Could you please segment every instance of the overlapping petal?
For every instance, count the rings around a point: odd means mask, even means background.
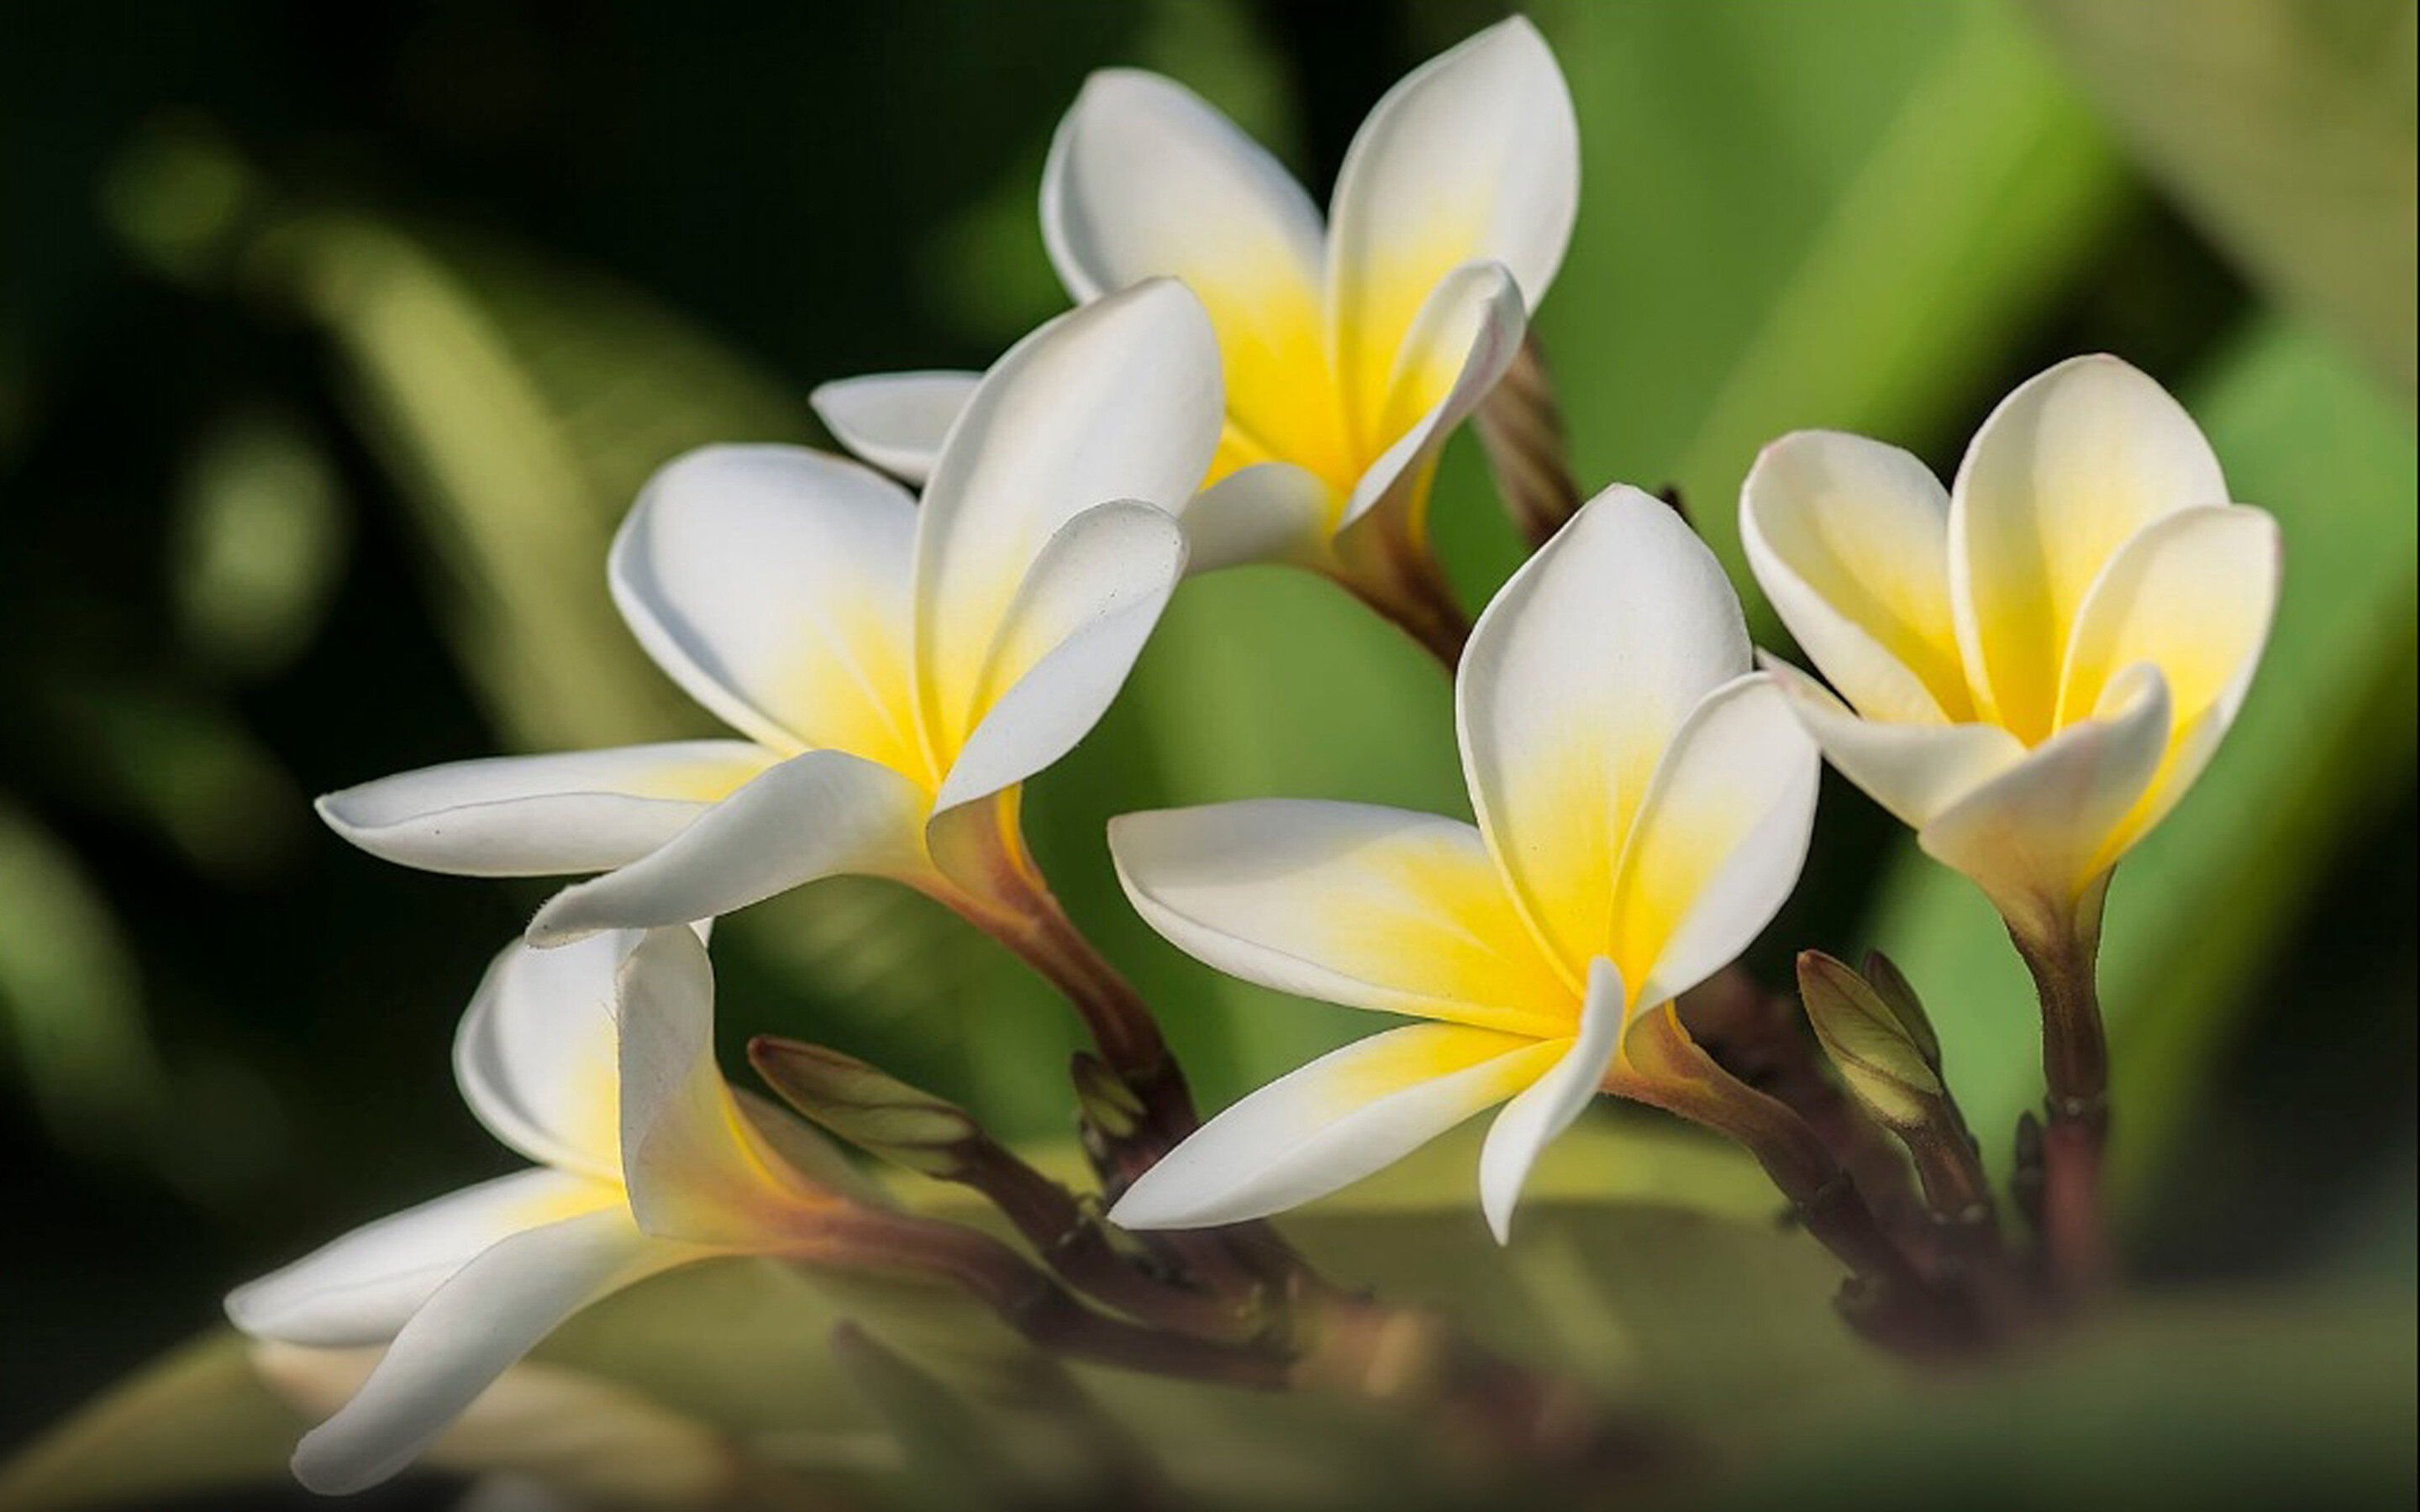
[[[602,933],[552,950],[539,950],[518,939],[500,952],[487,971],[458,1030],[453,1052],[458,1084],[473,1113],[500,1141],[534,1160],[610,1183],[621,1180],[616,981],[621,964],[639,937],[629,931]]]
[[[510,1235],[542,1225],[622,1205],[618,1185],[574,1173],[540,1168],[521,1171],[446,1195],[351,1231],[302,1258],[231,1292],[225,1304],[230,1320],[248,1335],[317,1348],[381,1344],[391,1339],[434,1291],[477,1256]]]
[[[953,752],[982,714],[975,701],[992,646],[1032,565],[1053,535],[1075,516],[1108,500],[1136,500],[1172,512],[1191,496],[1207,469],[1220,424],[1219,353],[1200,303],[1178,284],[1151,282],[1062,316],[1019,343],[992,369],[953,431],[934,471],[922,506],[916,557],[916,657],[930,745]]]
[[[831,434],[848,451],[910,485],[925,482],[949,429],[970,398],[981,375],[973,372],[932,370],[874,375],[825,383],[810,392],[810,404]]]
[[[1159,507],[1121,500],[1090,508],[1063,526],[1040,553],[1001,624],[977,684],[976,703],[983,713],[950,768],[934,803],[937,812],[989,796],[1040,771],[1063,756],[1097,723],[1127,676],[1184,570],[1187,542],[1178,522]]]
[[[1450,270],[1473,261],[1503,264],[1531,309],[1544,298],[1568,244],[1578,195],[1578,136],[1570,93],[1549,48],[1529,21],[1516,17],[1482,31],[1406,75],[1375,106],[1347,151],[1333,201],[1327,249],[1327,305],[1339,372],[1355,413],[1375,411],[1415,316]]]
[[[609,578],[617,602],[640,643],[701,703],[756,741],[787,755],[807,748],[843,749],[913,773],[922,767],[908,681],[908,593],[917,516],[914,501],[895,485],[864,468],[803,448],[779,445],[712,446],[687,454],[655,474],[620,529],[609,559]]]
[[[1623,976],[1636,983],[1635,1006],[1652,1008],[1675,997],[1737,957],[1770,921],[1800,877],[1810,837],[1820,779],[1819,750],[1782,694],[1768,677],[1749,674],[1711,693],[1683,724],[1656,769],[1621,852],[1612,907],[1612,954]]]
[[[888,766],[841,752],[818,750],[791,758],[768,770],[657,850],[606,875],[564,889],[540,909],[529,927],[529,940],[539,947],[559,945],[599,931],[651,928],[712,918],[819,878],[839,874],[921,876],[926,865],[923,832],[930,803],[924,790]]]
[[[538,876],[608,870],[644,856],[681,833],[713,804],[762,774],[779,757],[759,746],[738,741],[687,741],[584,752],[463,761],[406,772],[326,795],[317,801],[318,812],[339,836],[380,858],[426,870],[476,876]]]
[[[1947,492],[1921,461],[1899,448],[1838,432],[1803,431],[1782,438],[1763,450],[1742,489],[1740,530],[1750,566],[1785,624],[1827,679],[1866,717],[1903,723],[1960,722],[1973,717],[1949,594]]]
[[[1520,290],[1502,265],[1487,261],[1456,268],[1435,286],[1404,338],[1379,418],[1377,439],[1387,440],[1386,449],[1359,478],[1339,519],[1339,529],[1351,524],[1396,492],[1404,478],[1433,467],[1450,434],[1486,398],[1517,353],[1528,324]]]
[[[1219,971],[1280,991],[1351,1006],[1545,1038],[1572,1033],[1574,990],[1527,930],[1477,830],[1459,821],[1366,805],[1305,800],[1257,800],[1120,816],[1110,824],[1110,846],[1122,883],[1138,911],[1168,940]]]
[[[1527,1178],[1547,1144],[1574,1121],[1595,1096],[1621,1041],[1630,1004],[1621,970],[1602,956],[1591,962],[1575,1035],[1548,1046],[1560,1051],[1551,1067],[1509,1102],[1491,1127],[1481,1151],[1480,1177],[1482,1211],[1498,1243],[1509,1243],[1512,1213]]]
[[[2148,794],[2168,749],[2172,706],[2166,684],[2155,666],[2139,664],[2111,683],[2093,717],[2072,724],[1932,818],[1918,833],[1925,851],[1977,881],[2013,925],[2040,932],[2065,927],[2066,915],[2086,886],[2115,860],[2122,825]]]
[[[1508,582],[1479,620],[1457,678],[1457,714],[1465,768],[1479,820],[1528,917],[1560,958],[1576,965],[1602,953],[1611,918],[1614,869],[1649,781],[1683,722],[1710,691],[1750,670],[1749,649],[1740,607],[1715,558],[1668,506],[1633,488],[1619,485],[1589,504]]]
[[[1339,1049],[1259,1089],[1214,1118],[1141,1176],[1111,1209],[1110,1220],[1130,1228],[1187,1228],[1247,1221],[1325,1196],[1389,1165],[1415,1148],[1528,1085],[1557,1060],[1559,1043],[1458,1025],[1431,1024],[1391,1029]]]
[[[1835,767],[1906,825],[1917,828],[1987,781],[2012,767],[2025,757],[2025,747],[2009,733],[1994,724],[1898,724],[1860,718],[1825,689],[1793,668],[1770,660],[1766,667]]]
[[[643,1232],[691,1242],[761,1248],[771,1236],[833,1206],[836,1200],[787,1165],[737,1103],[716,1062],[713,1042],[713,980],[703,942],[688,928],[651,930],[630,948],[619,972],[620,1026],[618,1060],[622,1173],[630,1211]]]
[[[1960,640],[1979,713],[2033,744],[2053,731],[2068,638],[2089,590],[2122,546],[2152,522],[2180,509],[2230,501],[2219,465],[2201,431],[2175,399],[2149,377],[2117,359],[2094,355],[2064,362],[2012,391],[1979,429],[1952,486],[1949,532],[1951,585]]]
[[[345,1407],[303,1438],[293,1458],[293,1473],[306,1488],[328,1495],[357,1491],[396,1473],[489,1384],[570,1314],[641,1278],[711,1252],[646,1238],[618,1202],[611,1209],[570,1217],[507,1236],[476,1256],[436,1288],[398,1333],[371,1376]]]

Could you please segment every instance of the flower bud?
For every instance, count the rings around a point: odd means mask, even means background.
[[[1883,1005],[1894,1015],[1927,1064],[1938,1075],[1942,1069],[1941,1047],[1935,1031],[1914,986],[1891,959],[1878,949],[1867,951],[1862,964],[1862,975]]]
[[[1798,970],[1802,997],[1815,1032],[1853,1095],[1877,1119],[1894,1128],[1905,1130],[1925,1125],[1944,1098],[1944,1088],[1916,1035],[1867,980],[1839,961],[1815,950],[1799,956]]]
[[[911,1087],[861,1061],[826,1047],[762,1035],[751,1041],[748,1057],[765,1081],[797,1111],[836,1137],[877,1156],[923,1174],[946,1179],[957,1175],[984,1136],[972,1119],[955,1106]]]

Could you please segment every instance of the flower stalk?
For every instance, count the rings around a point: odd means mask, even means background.
[[[2040,1139],[2040,1229],[2045,1265],[2054,1289],[2072,1301],[2104,1288],[2116,1275],[2101,1187],[2109,1113],[2107,1044],[2097,989],[2097,954],[2109,876],[2103,872],[2070,909],[2050,915],[2028,928],[2010,923],[2010,935],[2035,981],[2043,1015],[2043,1060],[2047,1098]]]
[[[1581,495],[1569,463],[1566,427],[1535,331],[1528,332],[1509,366],[1474,415],[1474,423],[1506,510],[1532,549],[1544,546],[1581,504]]]

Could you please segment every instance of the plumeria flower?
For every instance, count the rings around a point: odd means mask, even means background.
[[[712,1058],[712,981],[703,944],[690,929],[606,934],[544,953],[518,942],[496,959],[461,1024],[456,1045],[457,1081],[473,1115],[499,1139],[538,1165],[426,1203],[352,1232],[290,1266],[236,1290],[225,1303],[232,1321],[255,1338],[318,1348],[387,1345],[382,1360],[342,1408],[302,1441],[293,1461],[298,1479],[323,1493],[355,1490],[399,1472],[513,1364],[568,1316],[615,1290],[671,1268],[714,1257],[762,1252],[814,1258],[833,1255],[861,1187],[821,1138],[767,1103],[728,1088]]]
[[[1502,1102],[1480,1160],[1481,1206],[1500,1240],[1534,1159],[1601,1088],[1640,1094],[1653,1072],[1634,1060],[1631,1030],[1670,1018],[1669,1001],[1730,961],[1765,925],[1796,881],[1808,840],[1820,768],[1815,748],[1768,678],[1754,673],[1739,603],[1712,554],[1668,507],[1635,489],[1618,486],[1589,504],[1508,582],[1476,625],[1455,688],[1461,748],[1477,823],[1350,803],[1265,800],[1121,816],[1110,844],[1128,895],[1156,930],[1217,969],[1277,990],[1417,1019],[1331,1053],[1230,1106],[1132,1185],[1110,1214],[1127,1227],[1186,1227],[1246,1220],[1311,1200],[1385,1165],[1474,1113]]]
[[[2232,503],[2213,451],[2184,409],[2148,376],[2111,357],[2064,362],[2017,389],[1984,422],[1947,491],[1907,452],[1831,431],[1793,433],[1766,449],[1743,488],[1742,531],[1751,566],[1780,615],[1839,697],[1787,667],[1776,671],[1832,764],[1917,832],[1924,850],[1978,882],[2024,940],[2098,925],[2077,918],[2113,865],[2174,807],[2208,762],[2242,703],[2269,629],[2278,586],[2280,539],[2270,515]]]
[[[826,874],[895,875],[971,912],[1000,872],[1021,866],[1014,808],[1021,781],[1063,756],[1096,721],[1125,679],[1184,567],[1186,542],[1167,509],[1188,497],[1218,440],[1219,354],[1199,302],[1178,284],[1157,280],[1053,320],[1011,350],[977,385],[935,463],[922,503],[871,470],[801,448],[771,445],[709,447],[674,461],[649,482],[614,542],[608,569],[615,600],[641,643],[686,690],[746,738],[441,764],[327,795],[319,810],[336,831],[367,851],[408,865],[478,876],[606,872],[554,897],[531,925],[533,943],[558,943],[596,930],[661,926],[718,916]]]
[[[1485,30],[1406,76],[1372,111],[1346,155],[1327,222],[1278,162],[1197,95],[1158,74],[1118,69],[1093,75],[1056,134],[1041,192],[1044,240],[1071,295],[1089,301],[1156,275],[1180,276],[1206,304],[1227,365],[1227,423],[1201,497],[1185,511],[1199,568],[1269,558],[1301,563],[1340,578],[1385,609],[1405,613],[1404,551],[1425,563],[1424,511],[1435,461],[1447,436],[1481,403],[1512,357],[1565,253],[1578,201],[1577,130],[1568,88],[1546,44],[1530,22],[1517,17]],[[818,413],[851,450],[906,476],[923,471],[971,384],[963,375],[918,373],[845,381],[817,391]]]

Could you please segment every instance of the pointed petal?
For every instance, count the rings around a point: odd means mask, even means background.
[[[1601,957],[1591,962],[1577,1035],[1556,1045],[1560,1056],[1535,1082],[1510,1101],[1493,1122],[1481,1150],[1481,1185],[1482,1210],[1497,1243],[1508,1243],[1512,1213],[1527,1177],[1547,1144],[1575,1119],[1596,1094],[1620,1041],[1629,1005],[1621,971],[1611,962]]]
[[[988,796],[1051,765],[1089,733],[1123,686],[1185,568],[1186,537],[1176,519],[1154,505],[1123,500],[1090,508],[1060,529],[1041,552],[1005,617],[977,689],[978,720],[935,798],[935,812]]]
[[[2186,411],[2151,378],[2116,358],[2098,356],[2068,360],[2021,386],[1997,407],[1976,436],[1953,485],[1950,524],[1952,590],[1961,643],[1980,713],[2032,743],[2050,733],[2066,643],[2087,591],[2118,548],[2153,520],[2182,508],[2229,502],[2224,477],[2207,440]]]
[[[1109,844],[1121,881],[1138,912],[1170,942],[1222,972],[1279,991],[1350,1006],[1544,1037],[1569,1034],[1575,994],[1529,935],[1476,828],[1454,820],[1365,805],[1307,800],[1259,800],[1119,816],[1109,824]]]
[[[1457,718],[1466,771],[1479,821],[1528,918],[1572,970],[1606,949],[1615,865],[1651,777],[1682,722],[1710,691],[1749,670],[1749,649],[1740,606],[1714,557],[1668,507],[1633,488],[1618,485],[1588,504],[1506,584],[1478,621],[1457,676]]]
[[[366,1488],[399,1473],[494,1380],[572,1313],[642,1277],[711,1253],[646,1239],[620,1208],[563,1220],[508,1237],[484,1251],[436,1289],[398,1334],[368,1381],[344,1408],[303,1438],[293,1458],[294,1474],[309,1490],[341,1495]]]
[[[922,507],[916,572],[916,656],[930,732],[944,759],[953,755],[976,717],[975,698],[991,647],[1032,564],[1059,528],[1087,509],[1112,500],[1135,500],[1173,512],[1202,483],[1222,424],[1217,345],[1198,301],[1178,284],[1155,281],[1060,316],[1020,342],[986,376],[942,451]]]
[[[608,563],[615,603],[648,653],[702,704],[759,742],[787,755],[810,748],[845,750],[906,770],[921,770],[908,674],[908,595],[916,509],[899,486],[856,464],[792,445],[704,447],[669,463],[651,479],[618,532]]]
[[[1448,271],[1464,263],[1491,260],[1508,268],[1526,306],[1533,310],[1544,296],[1563,255],[1575,214],[1579,174],[1577,127],[1569,90],[1549,48],[1530,22],[1517,17],[1484,30],[1411,72],[1378,101],[1347,152],[1336,189],[1328,250],[1328,307],[1335,349],[1354,413],[1367,415],[1379,408],[1395,357],[1419,309]]]
[[[1528,323],[1519,291],[1506,269],[1496,263],[1475,263],[1453,270],[1438,283],[1412,324],[1399,355],[1378,434],[1395,438],[1357,481],[1338,525],[1340,529],[1363,516],[1392,491],[1403,477],[1433,460],[1455,427],[1480,406],[1518,352]]]
[[[495,957],[461,1022],[453,1046],[457,1081],[473,1113],[500,1141],[538,1162],[612,1183],[621,1180],[614,995],[621,963],[639,936],[618,930],[543,951],[517,939]]]
[[[776,760],[772,753],[744,741],[695,741],[539,756],[491,758],[446,764],[396,775],[323,795],[315,805],[322,820],[342,838],[380,858],[426,870],[473,876],[528,876],[583,872],[619,866],[655,850],[686,829],[706,808],[756,777]]]
[[[791,1168],[740,1109],[715,1059],[713,1037],[713,977],[705,946],[690,929],[648,930],[628,953],[619,978],[620,1148],[629,1208],[641,1230],[660,1238],[751,1249],[778,1243],[784,1231],[836,1201]]]
[[[1752,673],[1708,695],[1677,733],[1650,784],[1623,853],[1614,896],[1612,939],[1621,973],[1637,983],[1637,1003],[1649,1008],[1676,997],[1735,958],[1761,932],[1797,884],[1810,838],[1820,777],[1818,748],[1772,679]]]
[[[1348,446],[1342,409],[1329,377],[1321,308],[1323,234],[1317,210],[1296,182],[1271,156],[1194,93],[1157,74],[1110,69],[1091,75],[1054,138],[1041,195],[1044,240],[1069,292],[1082,302],[1155,277],[1181,278],[1206,309],[1225,366],[1228,411],[1260,453],[1316,468],[1340,465]]]
[[[1947,493],[1924,464],[1899,448],[1839,432],[1801,431],[1774,442],[1762,451],[1741,491],[1741,531],[1749,565],[1785,624],[1827,679],[1866,717],[1902,723],[1936,723],[1972,718],[1948,591]]]
[[[1326,546],[1329,500],[1326,486],[1304,469],[1285,462],[1267,462],[1243,467],[1194,496],[1179,512],[1188,543],[1188,573],[1197,575],[1250,562],[1297,560],[1317,555]]]
[[[1860,718],[1828,691],[1795,669],[1768,657],[1763,664],[1834,766],[1900,821],[1918,830],[1936,815],[2024,760],[2025,747],[2006,730],[1992,724],[1896,724]]]
[[[2071,725],[1927,824],[1918,834],[1925,851],[1981,885],[2013,926],[2039,931],[2057,926],[2083,890],[2118,858],[2113,846],[2122,825],[2149,789],[2169,744],[2171,702],[2158,669],[2140,663],[2113,682],[2094,717]]]
[[[2278,594],[2282,544],[2274,519],[2259,510],[2233,505],[2182,510],[2153,523],[2119,550],[2088,595],[2079,616],[2063,680],[2061,715],[2098,707],[2113,676],[2146,661],[2160,668],[2173,704],[2171,746],[2150,790],[2110,841],[2113,858],[2160,821],[2196,779],[2242,703],[2267,638]]]
[[[811,391],[809,402],[832,437],[850,452],[912,486],[926,480],[949,428],[970,401],[980,374],[956,371],[917,371],[868,376],[825,383]]]
[[[1381,1168],[1532,1081],[1554,1062],[1561,1043],[1448,1025],[1418,1025],[1388,1030],[1332,1052],[1249,1095],[1203,1125],[1135,1182],[1110,1211],[1110,1221],[1132,1229],[1203,1227],[1258,1218],[1325,1196]]]
[[[621,1206],[616,1185],[541,1167],[519,1172],[458,1191],[355,1229],[290,1264],[236,1289],[225,1300],[228,1319],[251,1336],[322,1348],[382,1344],[393,1338],[435,1289],[482,1252],[508,1236],[579,1213]]]
[[[538,911],[528,931],[531,944],[551,948],[602,930],[649,928],[719,917],[818,878],[839,874],[910,874],[924,866],[921,834],[929,806],[924,792],[889,767],[836,751],[812,751],[781,763],[717,806],[669,844],[623,869],[561,891]]]

